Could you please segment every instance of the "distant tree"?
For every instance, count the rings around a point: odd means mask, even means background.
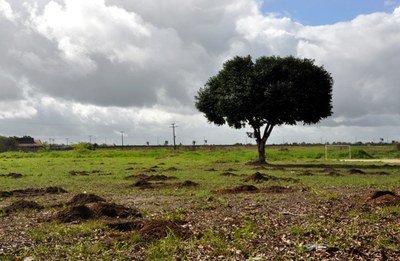
[[[195,104],[198,110],[204,113],[209,122],[218,125],[222,125],[226,123],[231,127],[239,129],[249,125],[253,128],[255,137],[258,147],[258,163],[265,163],[265,144],[275,126],[286,124],[295,125],[299,122],[306,124],[314,124],[332,114],[332,104],[331,106],[333,78],[322,66],[315,66],[313,60],[296,58],[291,56],[282,58],[274,56],[270,57],[261,57],[253,62],[251,56],[241,57],[237,56],[224,63],[221,71],[217,75],[210,77],[204,87],[199,90],[195,99]],[[261,129],[265,124],[265,130]]]
[[[0,152],[12,151],[17,150],[18,146],[17,142],[15,137],[8,137],[0,136]]]

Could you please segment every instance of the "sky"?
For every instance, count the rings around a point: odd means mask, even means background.
[[[237,55],[250,55],[254,58],[275,55],[314,59],[316,65],[322,65],[333,77],[333,115],[315,125],[277,126],[267,144],[302,142],[312,143],[342,141],[353,142],[400,141],[400,73],[400,0],[325,0],[218,0],[132,0],[0,0],[0,136],[18,136],[29,135],[42,140],[63,143],[91,142],[113,144],[121,144],[121,131],[125,144],[138,145],[172,143],[172,123],[176,123],[176,143],[219,144],[256,143],[245,135],[251,127],[238,130],[212,125],[194,107],[194,96],[207,80],[221,69],[223,62]]]

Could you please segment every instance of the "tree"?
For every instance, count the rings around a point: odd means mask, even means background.
[[[257,58],[254,63],[251,56],[241,57],[237,56],[223,63],[223,69],[208,80],[204,87],[200,89],[195,97],[195,106],[199,111],[204,113],[209,122],[220,126],[226,123],[231,127],[239,129],[248,125],[252,127],[258,148],[258,163],[265,163],[265,145],[274,127],[285,124],[294,125],[300,122],[307,124],[314,124],[332,114],[332,90],[333,80],[330,74],[321,66],[314,65],[314,61],[309,59],[301,59],[290,56],[281,58],[274,56]]]
[[[17,150],[18,146],[17,142],[16,137],[8,137],[0,136],[0,152],[10,151]]]

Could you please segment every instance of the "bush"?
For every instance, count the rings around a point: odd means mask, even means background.
[[[80,143],[72,145],[72,148],[75,150],[93,150],[95,149],[95,145],[92,144],[87,142],[80,142]]]

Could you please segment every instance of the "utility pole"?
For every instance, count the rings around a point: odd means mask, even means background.
[[[124,131],[120,131],[121,135],[121,148],[122,150],[124,145],[123,138]]]
[[[176,141],[175,128],[179,127],[177,125],[176,126],[174,122],[173,124],[172,122],[171,127],[173,130],[173,138],[174,150],[176,150]]]
[[[89,142],[91,145],[91,141],[92,135],[89,135]]]
[[[68,143],[69,139],[67,137],[66,139],[66,146],[70,145],[69,144],[69,141]]]

